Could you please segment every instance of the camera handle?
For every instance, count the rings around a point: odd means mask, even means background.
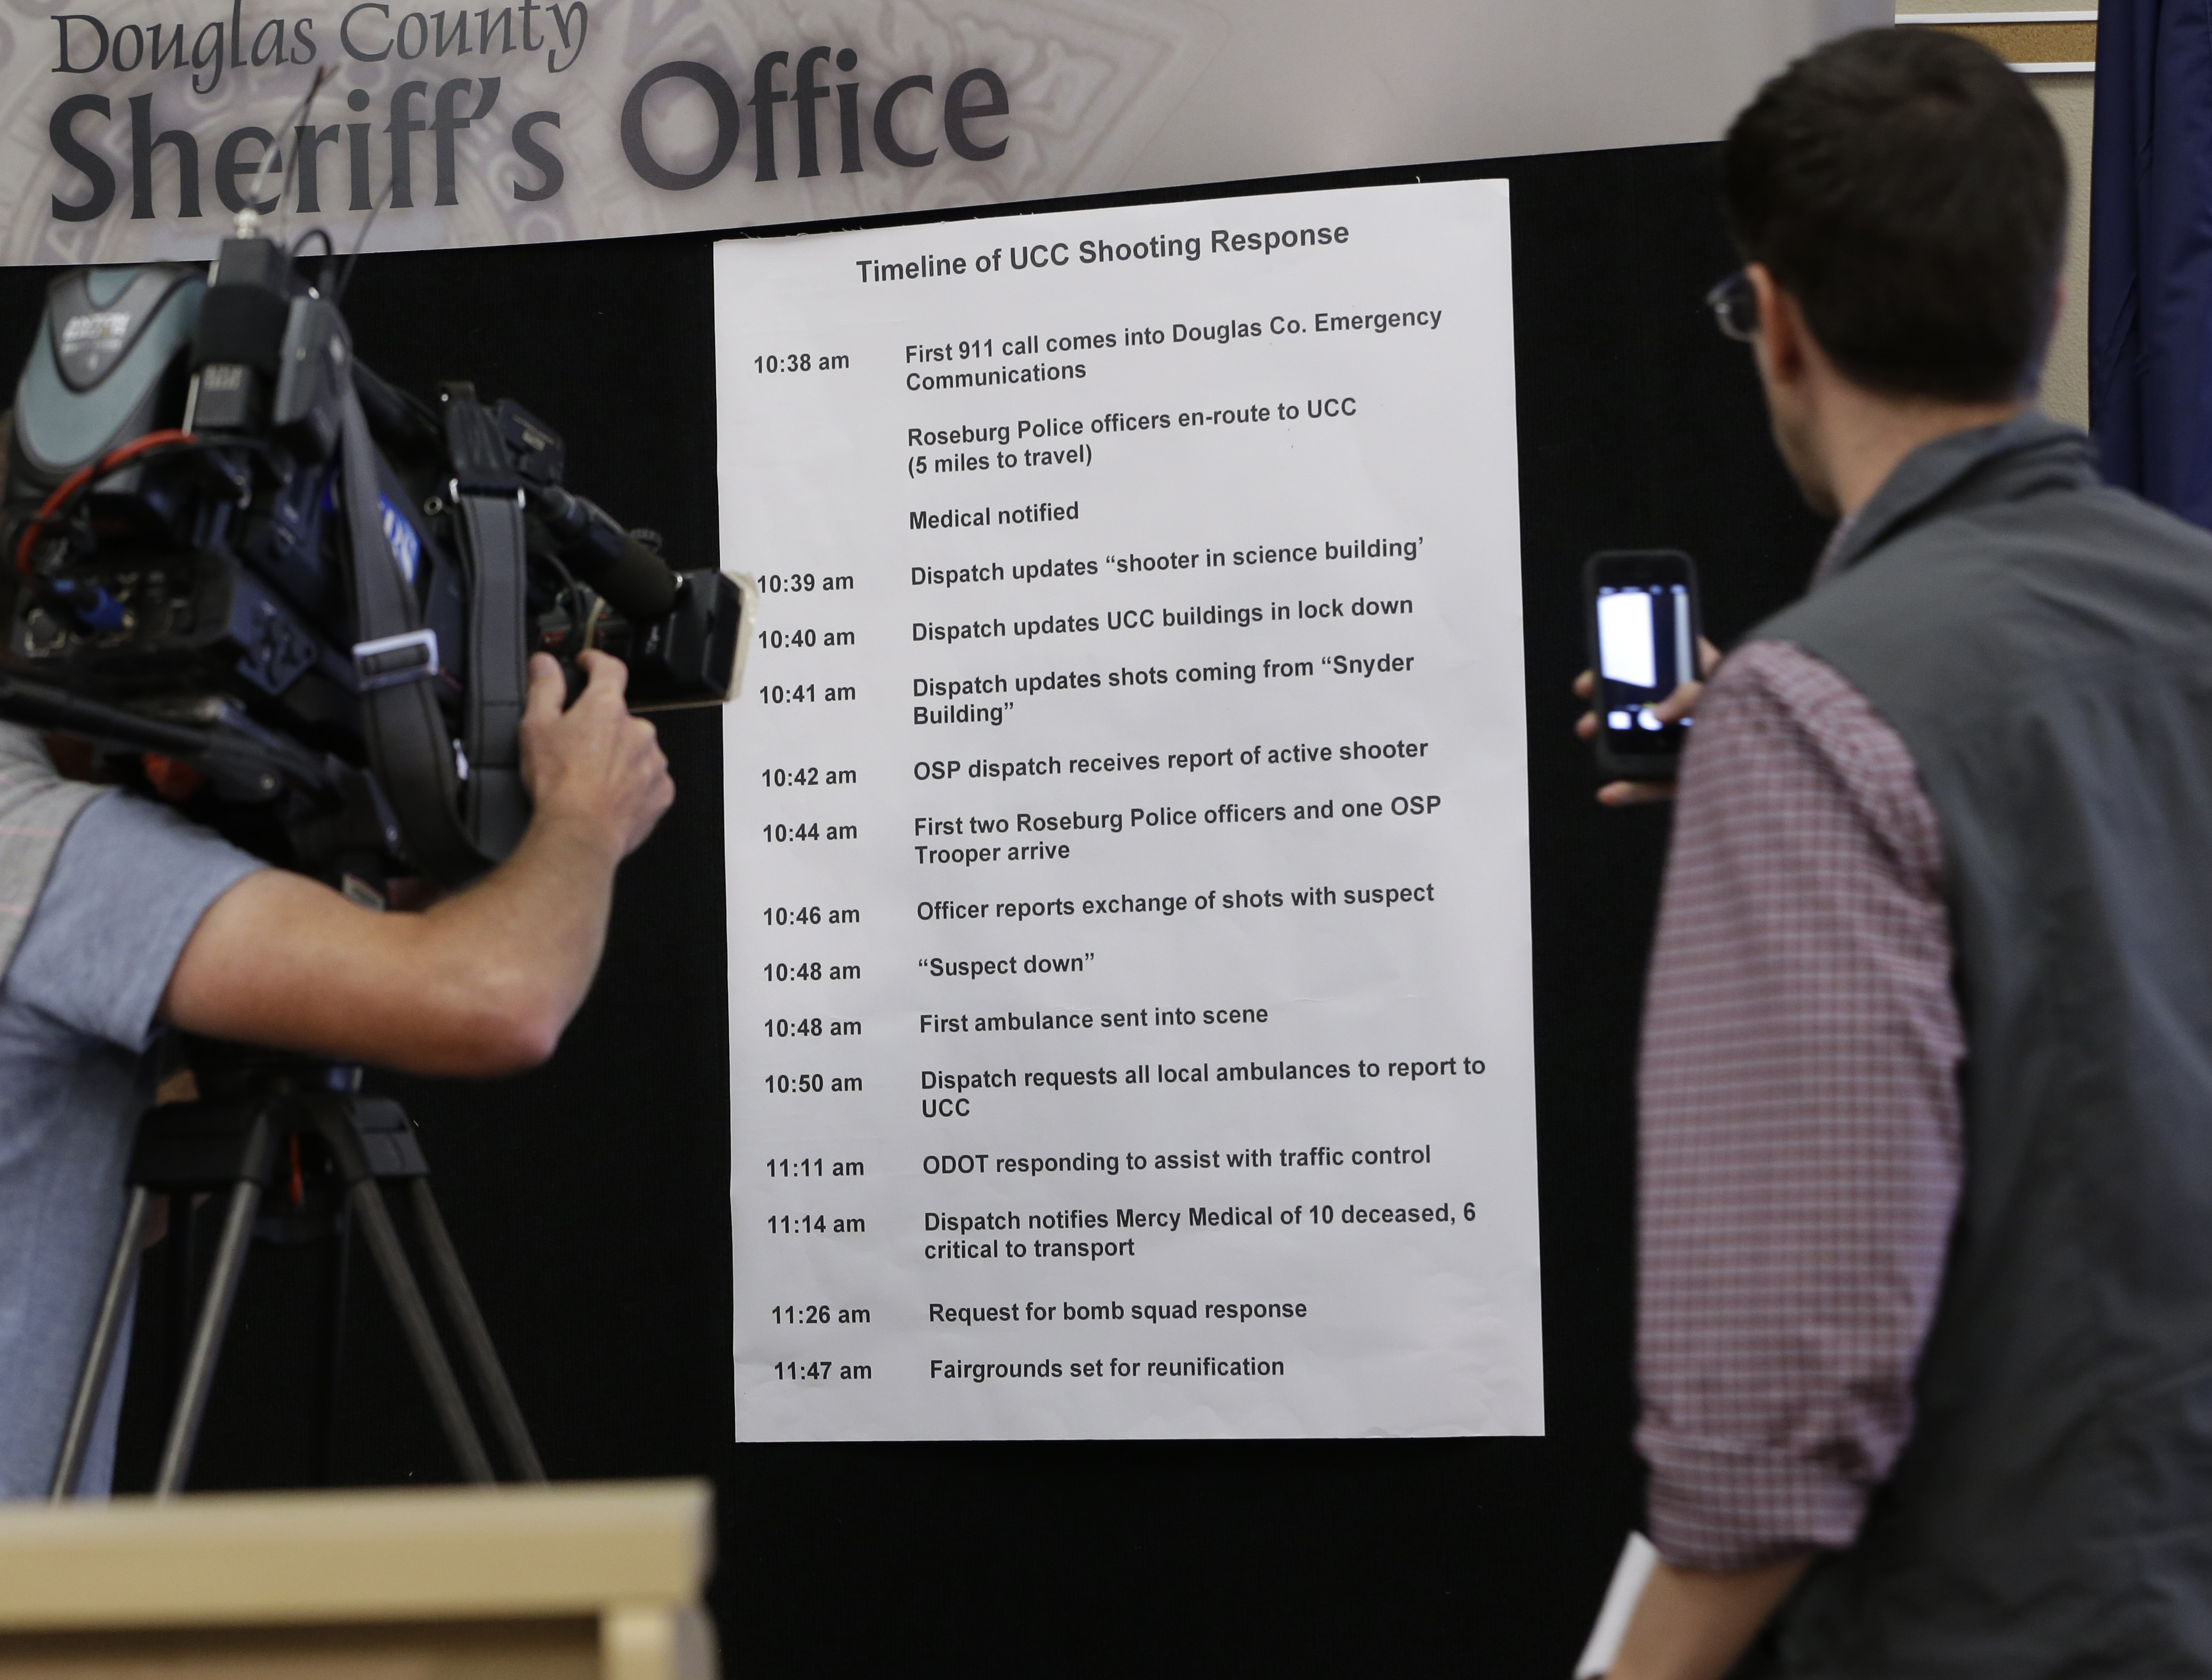
[[[329,1240],[338,1244],[324,1348],[325,1389],[334,1378],[347,1220],[358,1221],[456,1460],[469,1482],[491,1482],[492,1468],[382,1193],[381,1181],[404,1182],[432,1275],[503,1449],[521,1479],[543,1482],[545,1474],[427,1182],[427,1167],[408,1120],[396,1102],[356,1095],[351,1069],[327,1068],[325,1088],[301,1088],[290,1079],[253,1079],[240,1094],[154,1108],[141,1117],[128,1177],[130,1193],[49,1493],[56,1502],[73,1496],[121,1333],[153,1195],[167,1193],[181,1265],[194,1192],[227,1192],[223,1227],[180,1376],[154,1492],[163,1498],[179,1491],[189,1469],[257,1216],[289,1166],[293,1139],[319,1142],[344,1200],[333,1212]]]

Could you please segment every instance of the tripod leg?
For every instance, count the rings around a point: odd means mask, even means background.
[[[350,1253],[349,1226],[343,1208],[334,1219],[324,1261],[322,1319],[317,1355],[317,1383],[311,1452],[311,1475],[313,1484],[326,1488],[334,1485],[334,1446]]]
[[[198,1268],[196,1205],[192,1192],[173,1190],[168,1194],[168,1234],[167,1239],[167,1312],[165,1380],[169,1406],[173,1411],[182,1390],[184,1373],[188,1361],[193,1313],[193,1292]]]
[[[522,1480],[540,1483],[548,1480],[426,1178],[410,1180],[410,1198],[418,1227],[429,1256],[430,1266],[505,1451]]]
[[[131,1280],[152,1195],[143,1185],[133,1185],[128,1200],[124,1221],[99,1306],[91,1337],[72,1404],[49,1497],[59,1502],[73,1495],[101,1401],[120,1328]]]
[[[489,1483],[495,1479],[452,1368],[439,1342],[426,1303],[412,1272],[380,1192],[373,1178],[354,1183],[349,1192],[353,1210],[389,1293],[447,1437],[465,1477],[472,1482]]]
[[[243,1178],[234,1185],[154,1488],[155,1498],[172,1497],[181,1487],[193,1453],[222,1342],[246,1262],[252,1219],[263,1191],[259,1184]]]

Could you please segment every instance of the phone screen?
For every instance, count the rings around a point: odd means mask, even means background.
[[[1639,558],[1632,569],[1638,575],[1607,577],[1601,570],[1594,588],[1599,681],[1598,712],[1610,746],[1617,752],[1633,756],[1679,753],[1689,721],[1664,725],[1654,715],[1654,709],[1695,672],[1697,625],[1687,569],[1678,558],[1671,566],[1653,557]]]

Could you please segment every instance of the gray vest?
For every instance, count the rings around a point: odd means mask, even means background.
[[[1932,443],[1907,459],[1865,508],[1819,587],[1753,634],[1802,646],[1852,681],[1905,741],[1939,820],[1967,1061],[1962,1077],[1966,1176],[1937,1310],[1917,1377],[1917,1425],[1852,1549],[1817,1563],[1778,1618],[1774,1647],[1788,1676],[1987,1677],[2212,1675],[2212,537],[2096,480],[2088,440],[2038,416]]]

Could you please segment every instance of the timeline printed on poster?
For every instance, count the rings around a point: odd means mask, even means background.
[[[1477,181],[1221,199],[720,244],[715,260],[722,563],[758,573],[763,604],[745,697],[725,718],[737,1435],[748,1440],[1523,1434],[1543,1430],[1510,259],[1506,184]]]

